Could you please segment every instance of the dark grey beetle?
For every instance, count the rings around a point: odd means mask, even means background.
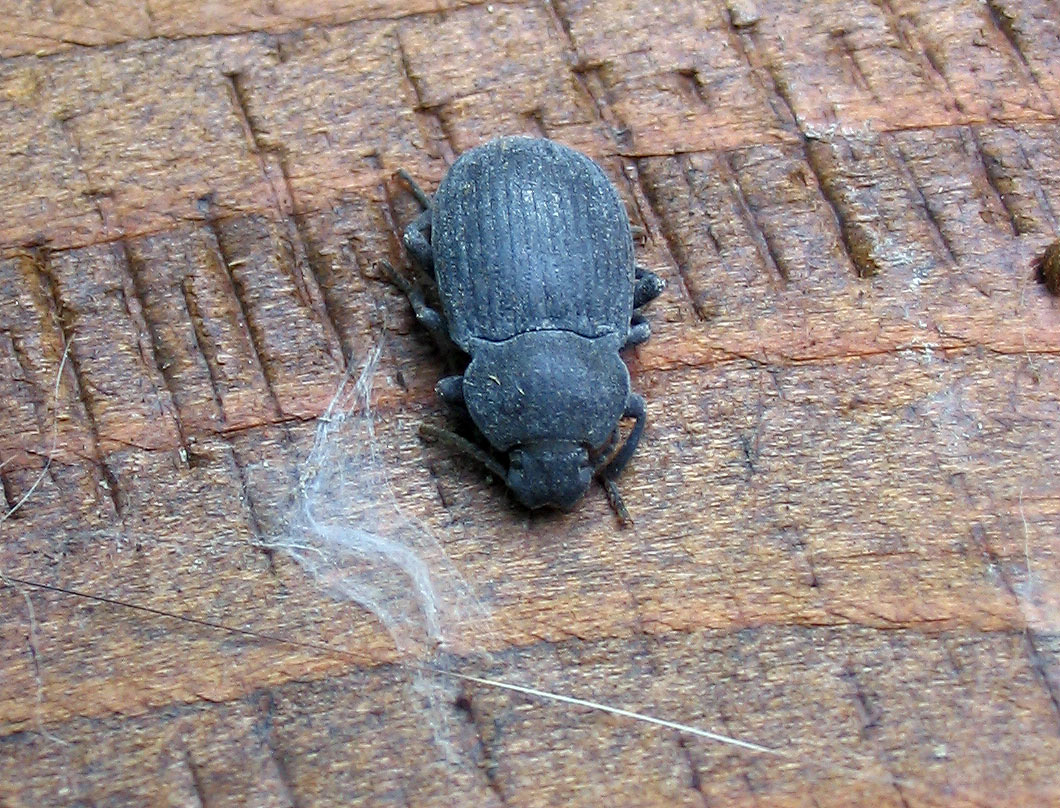
[[[622,200],[599,166],[574,150],[545,139],[506,136],[466,152],[449,169],[432,201],[402,172],[425,210],[404,232],[404,244],[415,262],[436,277],[442,313],[428,306],[421,288],[391,272],[393,281],[407,293],[417,318],[443,346],[454,344],[471,357],[464,374],[442,378],[436,389],[447,402],[465,405],[474,424],[495,450],[508,455],[508,467],[453,434],[430,430],[481,459],[526,507],[572,507],[598,475],[619,515],[626,516],[614,480],[629,463],[646,422],[643,398],[631,391],[629,373],[618,351],[648,339],[651,330],[637,310],[660,293],[664,285],[656,275],[635,265],[630,224]],[[629,437],[617,451],[619,421],[626,416],[637,419]]]

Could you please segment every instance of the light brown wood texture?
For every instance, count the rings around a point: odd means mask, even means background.
[[[110,600],[9,583],[0,587],[0,807],[32,806],[1020,806],[1060,803],[1060,306],[1033,278],[1032,262],[1060,233],[1060,5],[1054,0],[742,0],[478,2],[34,2],[1,0],[0,40],[0,479],[8,508],[28,497],[0,526],[0,574]],[[376,262],[403,262],[398,235],[417,207],[393,174],[403,167],[433,190],[456,153],[508,132],[548,135],[593,155],[614,178],[644,236],[637,255],[667,280],[667,292],[647,310],[654,338],[625,357],[650,414],[643,442],[621,485],[636,525],[621,529],[597,489],[571,514],[527,515],[472,462],[417,438],[417,424],[449,417],[431,390],[445,366]],[[467,684],[439,708],[453,721],[444,750],[389,636],[368,612],[333,598],[286,555],[259,547],[282,526],[315,430],[351,356],[360,361],[385,333],[386,351],[376,379],[377,440],[402,508],[426,522],[493,616],[481,655],[453,667],[633,709],[785,750],[777,759],[628,720]],[[257,633],[261,639],[122,606],[129,603]],[[331,646],[335,654],[266,638]]]

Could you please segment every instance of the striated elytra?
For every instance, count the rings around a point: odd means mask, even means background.
[[[507,464],[450,433],[432,431],[475,455],[504,480],[519,501],[529,508],[551,506],[568,509],[585,493],[595,474],[604,484],[614,506],[625,517],[614,481],[632,458],[645,423],[644,400],[631,390],[629,373],[618,351],[648,339],[651,329],[637,310],[660,293],[664,285],[656,275],[635,265],[629,217],[617,192],[597,163],[569,148],[546,139],[506,136],[466,152],[451,166],[432,201],[404,174],[425,210],[404,232],[404,244],[415,262],[436,278],[442,312],[429,307],[419,286],[393,275],[410,300],[418,319],[444,347],[454,345],[471,358],[463,374],[442,379],[436,388],[445,401],[465,407],[477,429]],[[635,417],[633,430],[619,448],[619,421]]]

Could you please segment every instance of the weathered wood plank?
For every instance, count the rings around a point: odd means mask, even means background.
[[[0,573],[113,598],[110,603],[22,587],[0,587],[0,769],[0,804],[410,805],[1019,805],[1056,803],[1060,736],[1060,548],[1057,544],[1060,308],[1032,279],[1031,262],[1056,235],[1060,208],[1055,25],[1052,3],[786,3],[537,3],[183,3],[11,9],[0,38],[0,398],[0,480],[8,507],[32,495],[0,528]],[[628,357],[635,385],[648,399],[650,426],[622,487],[637,524],[620,531],[598,490],[569,515],[526,515],[471,462],[417,439],[417,423],[449,418],[431,391],[443,365],[374,264],[401,259],[398,230],[417,210],[391,172],[405,166],[430,190],[459,150],[509,131],[555,136],[599,158],[646,234],[637,254],[670,283],[649,313],[655,337]],[[283,531],[314,429],[350,357],[360,360],[384,332],[387,346],[376,383],[377,445],[401,507],[430,526],[493,615],[493,629],[458,667],[665,716],[791,752],[789,758],[760,757],[623,720],[474,686],[447,685],[428,711],[383,626],[361,609],[332,599],[289,558],[266,548]],[[133,609],[127,603],[260,633],[260,639]]]
[[[352,4],[338,4],[313,0],[274,0],[270,2],[212,2],[208,0],[151,0],[139,3],[116,0],[86,8],[76,4],[52,3],[45,5],[28,5],[17,0],[6,0],[0,6],[0,14],[7,24],[0,32],[0,59],[29,54],[44,55],[77,48],[112,45],[128,41],[157,38],[178,39],[250,32],[284,33],[301,31],[308,26],[324,26],[379,19],[395,19],[420,14],[436,13],[472,4],[475,0],[377,0]]]

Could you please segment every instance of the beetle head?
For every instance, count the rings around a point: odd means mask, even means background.
[[[531,509],[547,506],[569,509],[581,498],[591,483],[593,472],[586,447],[571,441],[542,441],[517,446],[510,451],[507,484],[521,504]]]

